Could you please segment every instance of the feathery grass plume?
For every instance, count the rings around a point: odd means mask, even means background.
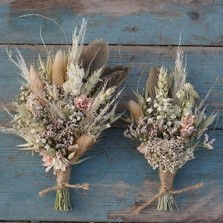
[[[187,72],[186,65],[186,61],[184,65],[184,58],[183,50],[178,45],[177,56],[175,62],[175,68],[173,74],[173,87],[172,91],[173,95],[177,93],[183,86],[186,82]]]
[[[84,153],[91,147],[92,147],[95,142],[95,136],[91,135],[83,135],[79,137],[76,142],[78,150],[74,152],[74,156],[70,159],[70,163],[75,164]]]
[[[128,108],[132,116],[133,120],[137,123],[138,123],[139,119],[144,116],[143,113],[142,109],[139,104],[132,100],[129,100],[128,104]]]
[[[58,50],[55,56],[52,66],[52,71],[51,75],[52,75],[51,79],[54,84],[58,85],[62,85],[64,82],[66,78],[66,60],[63,52],[61,51],[63,50]]]
[[[29,85],[30,83],[30,88],[33,92],[34,94],[39,95],[40,95],[43,89],[43,84],[38,74],[32,65],[30,67],[30,72],[28,80]]]
[[[85,34],[87,25],[87,21],[84,19],[83,19],[78,35],[77,33],[77,29],[76,27],[72,38],[72,45],[70,51],[69,49],[68,62],[67,66],[68,68],[73,65],[71,64],[76,64],[78,63],[82,52],[84,39]]]
[[[28,69],[25,61],[18,49],[17,48],[15,49],[17,53],[16,61],[15,59],[13,59],[12,51],[8,49],[6,49],[6,51],[10,60],[19,68],[21,72],[21,76],[28,82],[29,81],[29,77],[30,73]]]
[[[72,165],[79,163],[86,159],[79,160],[97,141],[103,131],[111,126],[112,123],[121,116],[115,114],[117,105],[117,101],[122,91],[115,93],[120,83],[114,82],[109,86],[109,78],[106,82],[99,86],[100,78],[103,74],[107,59],[109,49],[107,43],[100,42],[101,46],[96,51],[94,47],[88,47],[87,52],[93,57],[89,60],[84,57],[80,58],[83,46],[84,36],[86,28],[86,21],[84,20],[78,34],[76,28],[73,38],[73,42],[71,48],[66,53],[59,50],[54,55],[47,52],[47,59],[45,60],[39,56],[39,65],[36,70],[31,64],[29,72],[25,61],[17,49],[17,60],[13,59],[11,51],[8,52],[9,57],[21,71],[24,78],[27,82],[22,85],[20,92],[13,104],[17,110],[13,120],[13,129],[3,129],[0,131],[17,134],[27,142],[19,146],[24,150],[30,150],[37,153],[42,157],[43,165],[48,172],[51,168],[56,176],[56,185],[40,192],[40,196],[52,191],[56,191],[55,210],[63,211],[67,211],[71,209],[71,205],[69,195],[69,188],[82,189],[88,189],[85,184],[70,185],[69,180],[72,168]],[[119,74],[123,77],[122,72],[126,74],[126,68],[122,67],[119,70]],[[108,75],[113,73],[113,69],[108,68],[112,71]],[[89,66],[94,68],[89,70]],[[82,67],[84,63],[86,67]]]
[[[129,138],[138,140],[141,144],[137,149],[154,169],[158,169],[161,183],[159,192],[150,200],[139,206],[135,206],[133,209],[137,214],[149,205],[158,200],[157,210],[165,210],[173,211],[177,206],[174,200],[174,194],[178,194],[197,189],[203,186],[203,182],[180,190],[173,190],[173,182],[178,170],[184,166],[189,160],[194,159],[194,153],[199,148],[213,149],[213,144],[214,140],[209,140],[208,136],[206,132],[215,119],[216,115],[214,112],[209,116],[205,114],[206,108],[202,108],[198,103],[199,96],[192,84],[186,82],[186,66],[183,61],[183,53],[178,47],[175,71],[168,73],[167,68],[161,67],[158,73],[158,69],[152,70],[146,83],[146,91],[144,95],[138,92],[134,92],[137,98],[137,102],[130,101],[130,110],[133,115],[133,120],[124,134]]]

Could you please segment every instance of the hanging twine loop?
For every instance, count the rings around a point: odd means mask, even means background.
[[[75,184],[73,185],[69,184],[69,182],[71,174],[71,165],[68,165],[65,171],[59,170],[56,173],[56,186],[50,187],[46,189],[39,192],[39,196],[43,196],[49,192],[54,191],[60,190],[66,188],[80,189],[87,190],[89,189],[89,184],[86,183],[82,184]]]
[[[160,171],[159,173],[160,179],[160,189],[158,193],[146,202],[139,206],[135,206],[131,209],[136,213],[134,214],[139,214],[140,212],[151,204],[153,203],[165,194],[168,193],[172,195],[180,194],[186,192],[195,190],[199,189],[204,186],[203,182],[178,190],[173,190],[173,183],[175,176],[176,175],[168,171],[166,172],[165,173]]]

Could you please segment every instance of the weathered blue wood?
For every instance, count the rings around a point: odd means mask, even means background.
[[[19,151],[15,146],[24,142],[16,136],[0,134],[0,220],[12,221],[25,220],[50,221],[101,221],[146,222],[196,222],[200,221],[223,222],[223,174],[222,170],[223,110],[223,40],[223,2],[219,0],[184,0],[180,1],[144,0],[112,0],[108,1],[92,0],[71,0],[67,1],[57,0],[36,1],[32,0],[1,0],[0,5],[0,44],[9,44],[10,49],[15,43],[28,62],[37,60],[37,53],[44,55],[43,47],[34,45],[41,44],[39,33],[40,26],[42,26],[42,34],[48,48],[56,50],[60,47],[54,44],[66,44],[63,34],[55,24],[39,17],[31,17],[19,18],[20,15],[36,13],[52,18],[61,25],[67,35],[68,43],[71,43],[71,36],[75,26],[80,25],[83,17],[88,20],[88,26],[85,43],[89,42],[96,38],[102,38],[112,44],[109,62],[111,66],[118,64],[125,64],[131,66],[131,72],[126,82],[122,102],[133,96],[131,89],[136,89],[137,85],[142,88],[148,71],[152,66],[159,65],[173,67],[176,53],[176,47],[162,47],[153,45],[177,45],[181,33],[184,50],[187,56],[189,81],[195,85],[200,95],[204,96],[212,86],[217,76],[220,76],[207,102],[211,104],[210,111],[215,107],[219,112],[219,118],[215,130],[210,136],[216,138],[215,149],[211,151],[198,151],[196,159],[189,162],[180,170],[175,180],[175,188],[179,189],[203,181],[206,186],[200,190],[176,196],[176,201],[180,208],[180,213],[169,213],[156,211],[154,206],[148,208],[139,215],[134,215],[129,210],[134,203],[149,199],[158,191],[159,181],[157,173],[150,168],[143,156],[136,151],[137,143],[123,137],[124,128],[114,128],[105,133],[101,142],[90,152],[85,156],[92,158],[78,165],[74,166],[71,183],[90,183],[90,191],[72,191],[72,204],[74,209],[69,213],[53,212],[55,193],[51,193],[42,198],[38,197],[38,192],[46,187],[55,185],[55,177],[50,173],[45,173],[39,155],[31,156],[30,152]],[[18,81],[19,72],[9,60],[5,52],[6,45],[1,45],[0,50],[0,123],[7,124],[11,120],[2,108],[6,107],[12,112],[11,102],[17,93],[20,85]],[[143,70],[145,74],[139,80]],[[34,44],[29,46],[18,44]]]
[[[207,93],[213,86],[217,77],[219,78],[211,94],[210,95],[207,103],[210,104],[210,110],[217,110],[219,113],[219,118],[216,127],[221,129],[223,126],[223,87],[222,89],[223,81],[223,67],[222,63],[223,59],[223,48],[213,47],[188,47],[184,48],[188,66],[188,80],[195,85],[196,88],[201,97],[205,97]],[[142,47],[137,46],[133,47],[125,46],[111,46],[109,63],[112,67],[118,64],[126,65],[130,67],[131,71],[128,78],[125,83],[125,87],[122,100],[124,102],[133,96],[132,89],[136,89],[139,82],[139,89],[142,89],[149,69],[154,66],[158,65],[162,65],[173,69],[176,55],[177,47],[148,47],[146,46]],[[0,121],[6,123],[10,119],[4,120],[3,112],[5,112],[2,107],[6,106],[10,110],[12,109],[11,102],[13,100],[19,89],[19,84],[18,79],[20,78],[19,71],[9,60],[5,50],[6,46],[2,46],[0,50]],[[29,64],[37,60],[38,53],[44,56],[43,47],[41,46],[19,46],[18,48],[21,52],[28,64]],[[59,48],[58,46],[50,47],[48,48],[54,51]],[[144,72],[144,76],[140,77],[143,72]]]
[[[177,45],[179,40],[179,34],[182,33],[182,44],[189,45],[222,45],[223,41],[222,37],[223,35],[223,4],[221,0],[213,0],[195,1],[187,0],[177,1],[173,0],[167,1],[158,0],[154,1],[150,0],[142,0],[138,1],[132,0],[111,0],[107,1],[93,0],[72,0],[68,1],[58,0],[34,1],[36,0],[4,0],[0,2],[0,43],[37,44],[41,42],[39,35],[39,31],[41,24],[44,39],[47,44],[65,44],[64,36],[55,24],[42,18],[30,17],[20,18],[19,16],[27,14],[40,14],[51,18],[58,22],[64,30],[70,43],[71,41],[71,36],[75,26],[80,24],[83,18],[88,19],[88,29],[85,42],[88,42],[96,38],[102,38],[106,40],[111,44],[136,44]]]
[[[223,204],[223,195],[222,191],[223,185],[222,160],[223,153],[221,144],[222,136],[222,131],[216,131],[211,135],[216,138],[215,149],[212,151],[201,151],[197,153],[196,159],[189,162],[180,170],[175,180],[175,187],[178,189],[203,181],[206,186],[199,190],[176,196],[176,200],[180,208],[180,213],[165,213],[156,211],[154,206],[147,209],[137,216],[129,212],[129,208],[137,201],[142,201],[152,196],[156,193],[159,186],[159,181],[157,172],[152,170],[139,152],[136,151],[137,144],[127,139],[123,135],[124,129],[111,129],[105,133],[102,141],[96,145],[94,149],[85,156],[91,158],[80,164],[73,167],[71,183],[81,183],[86,182],[90,183],[90,190],[86,192],[80,191],[72,191],[72,199],[73,211],[64,213],[53,211],[53,206],[55,194],[54,192],[48,194],[43,198],[38,197],[38,192],[46,187],[54,185],[55,181],[54,176],[50,173],[45,173],[38,155],[32,156],[30,152],[20,151],[13,146],[22,142],[22,140],[14,136],[0,134],[0,148],[1,152],[0,161],[0,177],[1,181],[0,188],[0,220],[9,220],[70,221],[106,221],[108,217],[112,221],[129,221],[134,222],[138,221],[149,222],[177,222],[197,220],[203,220],[210,221],[217,220],[221,223],[223,216],[222,210]]]

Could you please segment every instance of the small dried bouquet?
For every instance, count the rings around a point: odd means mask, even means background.
[[[75,188],[88,189],[88,184],[74,185],[69,184],[72,165],[81,162],[80,158],[86,151],[90,149],[100,136],[103,130],[107,129],[119,116],[114,115],[117,105],[116,101],[121,92],[115,94],[115,90],[125,78],[129,69],[118,66],[113,69],[105,66],[107,62],[109,51],[108,44],[100,40],[95,40],[86,47],[83,46],[83,41],[86,28],[86,23],[84,20],[78,34],[74,33],[72,41],[72,45],[67,52],[61,50],[57,51],[55,55],[48,54],[45,62],[39,55],[39,60],[28,69],[26,63],[18,50],[17,60],[14,60],[11,51],[8,51],[8,55],[20,70],[25,81],[22,85],[20,92],[13,104],[16,110],[13,122],[13,128],[3,129],[4,132],[13,133],[20,136],[25,139],[27,143],[19,146],[26,150],[31,150],[38,153],[42,157],[43,165],[48,172],[51,168],[56,176],[56,185],[41,192],[40,196],[50,191],[56,191],[55,210],[63,211],[67,211],[71,209],[71,205],[69,195],[69,188]]]
[[[144,94],[140,94],[139,92],[135,92],[137,102],[130,100],[128,105],[131,115],[131,123],[128,128],[124,133],[126,137],[138,140],[142,144],[137,148],[154,170],[158,169],[159,171],[161,186],[159,193],[150,200],[142,205],[134,208],[135,212],[138,213],[151,203],[158,200],[158,210],[168,210],[172,211],[176,206],[173,195],[187,191],[197,189],[201,187],[202,183],[180,190],[173,190],[173,184],[174,178],[178,170],[188,161],[194,158],[194,153],[197,148],[202,147],[211,150],[214,139],[210,141],[206,132],[210,124],[214,121],[216,114],[212,114],[208,116],[205,113],[204,100],[200,100],[200,104],[196,103],[199,96],[192,84],[186,82],[187,71],[183,59],[183,51],[178,47],[177,57],[175,63],[175,68],[169,72],[164,67],[158,68],[154,66],[149,73]]]

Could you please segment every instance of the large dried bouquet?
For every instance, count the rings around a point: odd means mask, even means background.
[[[177,53],[177,57],[175,63],[175,68],[169,72],[163,67],[159,68],[155,67],[149,72],[144,95],[136,91],[137,102],[130,100],[128,106],[131,114],[131,118],[129,127],[124,133],[126,137],[138,140],[142,144],[136,149],[143,154],[145,158],[154,170],[158,168],[160,177],[161,185],[159,192],[152,199],[140,206],[134,208],[135,212],[138,213],[151,203],[158,200],[158,210],[173,210],[176,205],[173,195],[200,188],[203,184],[202,183],[180,190],[173,190],[173,184],[174,178],[178,170],[188,161],[194,158],[194,153],[196,149],[202,147],[211,150],[214,139],[210,141],[206,132],[210,124],[214,121],[216,114],[212,114],[208,116],[205,114],[204,99],[197,103],[199,96],[192,84],[186,82],[187,71],[186,66],[183,61],[183,51],[179,48]]]
[[[34,67],[32,64],[29,70],[19,51],[17,49],[17,60],[13,59],[12,51],[8,51],[9,57],[19,68],[25,81],[22,85],[20,92],[13,104],[16,111],[13,122],[13,128],[3,129],[3,132],[13,133],[20,136],[25,139],[27,143],[19,146],[26,150],[31,150],[38,153],[42,158],[43,164],[48,172],[51,168],[56,176],[56,185],[52,187],[40,192],[40,196],[50,191],[56,191],[55,210],[66,211],[71,210],[71,205],[69,195],[69,188],[75,188],[88,189],[88,184],[82,184],[70,185],[69,181],[72,165],[81,162],[80,157],[95,144],[102,131],[108,128],[119,116],[115,115],[115,111],[117,106],[116,102],[121,92],[115,94],[115,90],[126,76],[128,69],[118,66],[113,69],[105,66],[107,62],[109,51],[108,44],[100,40],[95,40],[86,47],[83,46],[84,35],[86,28],[86,23],[84,20],[78,34],[75,29],[72,41],[72,45],[67,52],[61,50],[57,51],[55,55],[49,53],[45,62],[40,56]]]

